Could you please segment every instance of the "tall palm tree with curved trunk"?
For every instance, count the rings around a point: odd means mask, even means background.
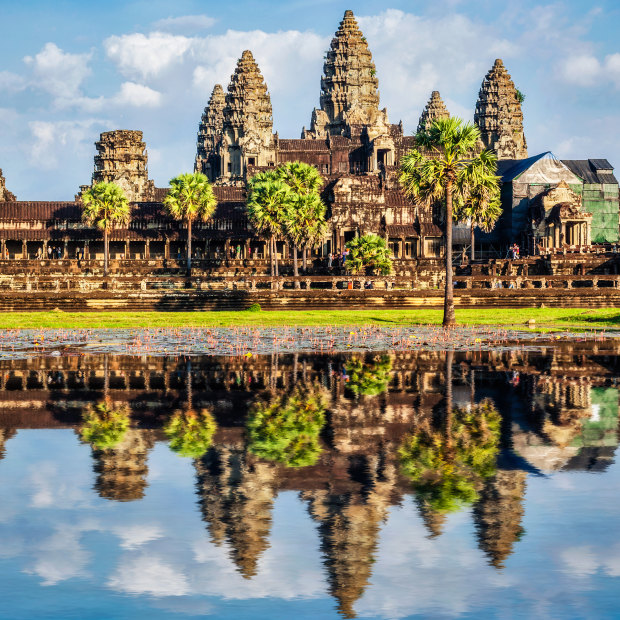
[[[197,219],[206,222],[213,214],[218,203],[206,175],[199,172],[180,174],[170,181],[170,189],[164,200],[164,205],[169,214],[175,219],[186,222],[187,230],[187,270],[191,269],[192,222]]]
[[[490,184],[490,178],[495,176],[496,164],[493,158],[478,152],[480,135],[479,129],[471,123],[465,123],[459,118],[437,119],[429,128],[415,135],[417,147],[403,156],[401,163],[400,182],[407,195],[429,206],[440,201],[445,207],[445,240],[446,244],[445,259],[445,290],[443,326],[449,327],[455,324],[454,300],[452,276],[452,226],[456,205],[457,210],[469,199],[472,187],[480,186],[486,181]]]
[[[275,174],[271,171],[257,174],[249,181],[246,205],[250,221],[256,230],[269,239],[271,275],[278,276],[278,269],[276,247],[276,239],[284,235],[284,227],[292,202],[292,193],[290,187]]]
[[[126,196],[122,188],[114,183],[101,182],[94,185],[82,194],[82,200],[84,207],[82,218],[85,222],[102,230],[104,235],[104,275],[108,276],[109,256],[109,231],[116,225],[127,225],[130,218],[130,207]]]

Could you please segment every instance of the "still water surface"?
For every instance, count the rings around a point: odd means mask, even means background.
[[[0,592],[3,618],[175,618],[210,617],[235,619],[456,617],[463,618],[612,618],[620,608],[620,469],[617,463],[619,357],[614,349],[569,344],[544,351],[412,352],[328,355],[295,354],[246,357],[138,357],[102,354],[0,360]]]

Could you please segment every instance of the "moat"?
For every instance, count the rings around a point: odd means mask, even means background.
[[[620,604],[619,468],[616,458],[619,434],[620,343],[613,333],[529,335],[496,328],[454,330],[448,339],[437,329],[358,328],[268,330],[31,331],[5,332],[0,348],[0,587],[4,617],[11,618],[308,618],[516,617],[559,618],[613,617]]]

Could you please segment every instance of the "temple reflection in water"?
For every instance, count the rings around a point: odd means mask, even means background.
[[[559,470],[601,471],[611,465],[618,442],[618,350],[580,350],[578,342],[541,353],[529,351],[440,353],[263,356],[250,358],[89,356],[49,357],[0,362],[0,460],[11,451],[11,440],[22,429],[74,428],[77,440],[91,445],[95,493],[109,501],[136,501],[148,494],[148,457],[155,444],[170,439],[169,422],[174,411],[183,411],[190,424],[202,412],[216,423],[199,445],[209,446],[204,455],[193,458],[198,509],[213,544],[226,547],[239,573],[249,581],[261,572],[261,557],[270,545],[273,505],[280,491],[297,491],[318,531],[329,591],[343,617],[355,617],[355,607],[371,580],[382,528],[391,507],[399,505],[412,494],[430,538],[441,536],[447,514],[454,509],[470,509],[478,545],[493,566],[501,570],[524,534],[523,524],[527,475],[544,476]],[[304,403],[285,399],[301,386],[311,386],[317,408],[315,418],[299,418]],[[265,433],[248,431],[248,419],[262,414]],[[185,428],[184,449],[192,432]]]

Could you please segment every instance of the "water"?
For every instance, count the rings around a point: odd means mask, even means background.
[[[619,362],[617,342],[575,339],[537,347],[493,348],[445,353],[432,342],[426,348],[386,352],[294,353],[229,357],[128,355],[89,351],[89,347],[21,354],[0,360],[0,618],[283,618],[603,618],[617,617],[620,606],[620,468],[617,463]]]

